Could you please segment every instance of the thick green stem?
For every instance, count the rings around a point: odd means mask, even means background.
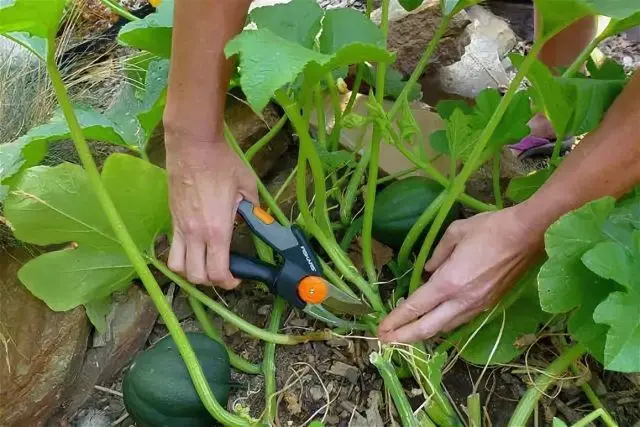
[[[414,246],[426,227],[433,219],[437,213],[447,193],[443,191],[437,197],[421,215],[411,228],[408,233],[403,242],[398,255],[398,265],[401,271],[407,271],[409,264],[409,257]]]
[[[469,395],[467,399],[467,410],[469,422],[469,427],[482,427],[482,415],[480,399],[480,395],[478,393],[474,393]]]
[[[125,8],[120,5],[117,1],[111,0],[101,0],[104,5],[120,16],[130,21],[136,21],[140,19],[134,15]]]
[[[371,153],[370,147],[367,147],[358,162],[351,178],[347,186],[344,197],[340,206],[340,214],[341,222],[345,225],[349,224],[352,220],[352,210],[357,194],[358,189],[361,181],[370,159]]]
[[[288,120],[286,115],[279,119],[277,123],[261,138],[246,151],[245,156],[248,161],[251,161],[258,152],[272,141],[274,137],[278,135]]]
[[[272,333],[256,326],[239,317],[222,305],[214,301],[185,279],[173,272],[161,261],[152,257],[148,257],[149,261],[161,272],[170,279],[191,296],[202,302],[206,306],[226,321],[234,325],[244,332],[258,339],[268,342],[285,345],[293,345],[311,341],[322,341],[330,339],[331,335],[325,332],[318,332],[297,336]]]
[[[189,302],[194,313],[204,333],[210,338],[224,345],[229,357],[231,365],[240,371],[250,374],[258,374],[262,371],[262,367],[258,364],[251,363],[226,346],[219,332],[215,328],[209,318],[204,307],[201,302],[193,297],[189,296]]]
[[[338,92],[333,75],[331,73],[327,73],[326,79],[334,112],[334,125],[328,140],[329,144],[328,145],[329,150],[334,151],[338,149],[341,131],[341,122],[342,114]]]
[[[276,352],[276,343],[265,343],[263,362],[263,367],[265,386],[265,393],[266,401],[265,414],[263,420],[270,425],[274,425],[277,406],[277,400],[276,391],[277,393],[275,358]],[[268,331],[275,334],[278,333],[281,321],[286,305],[283,299],[278,297],[275,301],[272,310],[270,322],[268,326]]]
[[[377,188],[376,184],[378,175],[380,147],[382,136],[382,130],[374,123],[371,145],[371,156],[369,163],[367,182],[367,187],[361,243],[364,268],[371,283],[375,283],[377,279],[377,273],[373,259],[372,242],[372,234],[373,214]],[[384,94],[387,66],[385,63],[379,63],[377,69],[375,95],[376,100],[381,106],[384,101]],[[381,7],[382,14],[380,28],[384,36],[385,46],[388,34],[389,24],[389,6],[390,0],[383,0]]]
[[[407,97],[408,93],[412,89],[424,72],[430,60],[439,44],[441,39],[445,34],[450,20],[450,16],[444,16],[436,32],[431,40],[417,65],[393,105],[388,114],[389,119],[392,121],[402,105],[402,100]]]
[[[421,425],[414,414],[408,399],[401,384],[399,379],[396,374],[393,364],[382,354],[374,352],[370,356],[371,363],[377,368],[383,379],[385,387],[392,397],[403,427],[417,427]]]
[[[618,425],[612,417],[603,409],[599,408],[584,417],[574,424],[572,427],[586,427],[590,425],[594,421],[598,418],[601,418],[608,427],[618,427]]]
[[[550,364],[547,368],[536,380],[519,402],[509,422],[509,427],[519,427],[527,425],[527,421],[537,405],[540,399],[548,388],[558,380],[559,376],[563,374],[569,367],[572,363],[586,353],[586,349],[582,344],[577,344],[572,347],[568,348],[560,357]]]
[[[102,182],[101,178],[70,101],[60,73],[56,66],[53,47],[55,42],[51,36],[47,56],[47,68],[57,98],[66,120],[79,157],[85,170],[91,186],[117,238],[136,271],[171,335],[184,361],[195,388],[203,404],[214,418],[225,425],[236,426],[242,426],[250,424],[247,420],[230,413],[218,403],[210,388],[201,366],[177,318],[173,312],[142,255],[139,251]]]
[[[501,176],[501,156],[500,151],[494,155],[492,165],[492,183],[495,202],[497,209],[503,209],[504,205],[502,196],[502,192],[500,180]]]
[[[326,144],[326,121],[324,105],[324,101],[319,82],[315,87],[314,91],[315,111],[316,109],[317,125],[318,135],[317,139],[319,144],[324,147],[328,148]]]
[[[450,181],[429,163],[422,161],[404,146],[396,132],[392,130],[390,133],[393,142],[396,148],[409,160],[415,165],[424,171],[428,176],[436,181],[446,188],[450,185]],[[494,205],[488,204],[478,200],[462,192],[457,199],[462,203],[471,208],[480,212],[493,211],[497,209]]]
[[[365,68],[365,64],[358,64],[356,69],[356,73],[350,96],[346,106],[343,113],[343,117],[350,113],[354,105],[362,83]]]
[[[603,40],[609,36],[606,30],[591,40],[589,44],[585,47],[578,57],[565,71],[562,76],[566,78],[572,77],[581,70],[581,69],[593,51]]]
[[[344,251],[348,251],[350,247],[353,240],[360,231],[361,231],[363,222],[362,217],[358,217],[358,218],[352,221],[351,222],[346,230],[341,242],[340,241],[340,246]]]
[[[447,191],[447,195],[439,212],[431,226],[420,253],[425,253],[424,261],[426,261],[426,256],[430,251],[433,244],[449,212],[456,200],[464,191],[466,182],[474,171],[477,169],[479,161],[489,141],[493,135],[515,94],[520,84],[526,75],[529,69],[534,62],[545,40],[535,42],[530,52],[522,63],[520,68],[511,83],[509,89],[502,99],[496,110],[479,137],[463,168]],[[420,274],[424,266],[424,262],[420,263],[416,262],[410,288],[410,292],[415,291],[420,284]]]

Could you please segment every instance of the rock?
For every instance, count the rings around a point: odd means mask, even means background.
[[[339,361],[333,363],[333,364],[328,372],[335,375],[347,378],[352,384],[356,384],[358,380],[358,377],[360,373],[358,369],[354,366]]]
[[[35,298],[17,279],[17,271],[30,257],[29,251],[23,248],[15,248],[3,253],[0,265],[0,299],[2,306],[0,315],[0,426],[42,426],[60,406],[82,363],[87,344],[89,324],[83,309],[79,308],[66,312],[53,312],[41,301]]]
[[[225,113],[225,119],[241,148],[245,151],[269,131],[279,120],[280,115],[274,107],[270,105],[263,112],[262,117],[257,116],[247,104],[239,101],[228,95]],[[281,155],[286,151],[290,141],[288,133],[283,130],[265,147],[256,154],[252,160],[252,167],[260,177],[264,177],[278,161]],[[149,143],[148,154],[152,162],[163,167],[165,166],[164,133],[163,125],[159,125]]]
[[[314,401],[318,401],[326,397],[326,395],[323,388],[319,385],[315,385],[309,388],[309,394]]]
[[[397,0],[391,0],[389,12],[389,30],[388,47],[398,55],[395,66],[406,78],[412,73],[431,39],[432,39],[442,19],[439,0],[425,0],[423,4],[411,12],[405,11]],[[467,14],[463,11],[452,19],[444,36],[435,54],[431,59],[429,69],[435,69],[455,63],[461,58],[469,41],[469,36],[464,30],[471,22]],[[372,13],[371,18],[378,26],[381,18],[381,9],[377,9]]]
[[[189,317],[193,314],[189,301],[188,296],[184,291],[180,290],[178,294],[174,299],[173,304],[173,310],[177,317],[181,321]]]
[[[225,336],[231,336],[239,332],[239,328],[231,323],[225,322],[223,326],[223,329]]]
[[[71,415],[87,400],[95,385],[111,382],[114,376],[127,366],[136,354],[144,349],[147,340],[156,322],[158,314],[151,299],[143,290],[136,286],[132,286],[125,292],[114,294],[111,311],[107,317],[107,329],[104,334],[99,334],[102,338],[97,340],[105,344],[98,347],[93,347],[88,350],[80,373],[72,387],[73,393],[66,400],[61,410],[56,414],[56,418],[62,419]]]
[[[383,427],[384,423],[381,416],[379,407],[382,402],[382,396],[381,392],[373,390],[369,393],[368,402],[368,407],[366,411],[367,425],[374,427]]]
[[[427,77],[423,83],[423,92],[427,93],[433,90],[428,86],[437,86],[437,90],[466,98],[474,98],[482,90],[486,88],[500,88],[509,86],[510,79],[503,63],[506,56],[515,46],[517,41],[515,34],[506,22],[481,6],[474,6],[468,9],[468,16],[473,17],[473,22],[466,31],[470,39],[470,43],[460,61],[441,69],[433,76]],[[506,63],[510,68],[510,64],[507,59]]]

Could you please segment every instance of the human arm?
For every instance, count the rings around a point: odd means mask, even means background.
[[[430,337],[441,331],[448,331],[468,321],[497,301],[542,254],[544,233],[549,226],[564,214],[590,201],[606,196],[620,197],[640,182],[640,135],[636,129],[640,119],[640,72],[637,72],[609,110],[599,128],[586,137],[566,159],[546,184],[527,201],[499,212],[482,214],[469,219],[455,222],[450,226],[426,266],[427,271],[434,272],[430,279],[383,320],[378,330],[380,339],[389,342],[411,342]]]
[[[226,59],[223,50],[227,41],[243,29],[250,0],[181,0],[175,2],[172,53],[167,104],[164,115],[165,139],[169,180],[170,205],[173,219],[173,235],[168,264],[172,270],[183,275],[193,283],[202,284],[212,282],[222,287],[231,288],[238,284],[229,271],[229,249],[237,205],[243,197],[257,203],[256,185],[252,174],[228,146],[223,136],[223,124],[225,97],[233,67],[232,62]]]

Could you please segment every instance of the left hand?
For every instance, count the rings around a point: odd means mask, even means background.
[[[524,206],[520,205],[496,212],[480,214],[469,219],[456,221],[450,225],[425,267],[428,272],[433,272],[430,279],[405,300],[382,321],[378,330],[379,339],[386,342],[413,342],[431,337],[441,331],[449,331],[470,320],[484,310],[497,303],[500,298],[535,261],[542,249],[544,230],[532,230],[519,216]]]

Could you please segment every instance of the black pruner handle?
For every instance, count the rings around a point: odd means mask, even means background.
[[[278,268],[272,265],[259,260],[235,253],[230,253],[230,271],[235,278],[240,279],[259,281],[265,283],[273,293],[276,293],[276,285],[280,272]]]

